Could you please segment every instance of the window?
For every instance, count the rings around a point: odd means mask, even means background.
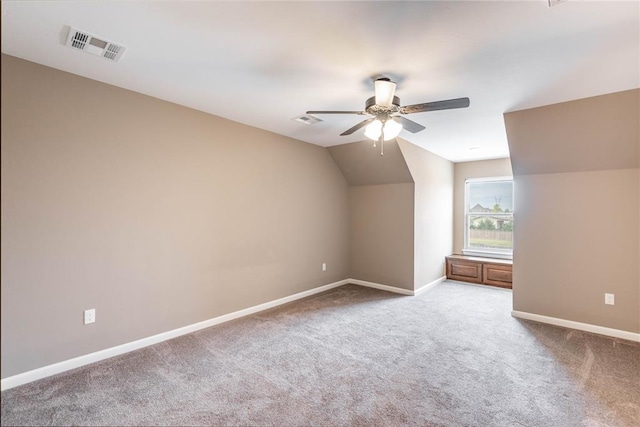
[[[463,254],[505,258],[512,258],[513,244],[514,199],[513,194],[513,181],[512,177],[467,179],[465,185],[465,237]]]

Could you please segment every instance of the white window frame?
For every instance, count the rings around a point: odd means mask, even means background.
[[[471,183],[487,182],[506,181],[512,181],[512,195],[514,202],[513,210],[511,213],[514,217],[515,222],[515,194],[513,180],[513,176],[503,176],[499,177],[469,178],[465,179],[464,206],[464,211],[463,215],[464,221],[464,249],[462,250],[463,254],[473,256],[507,259],[513,259],[513,249],[489,249],[469,248],[468,244],[469,240],[469,185]]]

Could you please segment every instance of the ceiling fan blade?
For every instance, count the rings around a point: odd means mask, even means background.
[[[403,114],[408,114],[431,111],[452,109],[469,107],[470,103],[469,98],[459,98],[455,99],[411,105],[400,107],[399,113]]]
[[[341,134],[341,136],[351,135],[351,134],[365,126],[374,120],[375,120],[375,117],[372,117],[361,122],[350,128]]]
[[[397,121],[402,125],[404,129],[412,133],[416,133],[421,131],[425,129],[426,128],[422,125],[406,118],[401,116],[396,116],[392,118]]]
[[[307,111],[306,114],[351,114],[362,115],[366,115],[367,113],[363,111]]]

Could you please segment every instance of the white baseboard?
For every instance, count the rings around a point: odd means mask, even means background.
[[[322,292],[347,284],[353,284],[382,290],[412,296],[427,290],[442,282],[447,277],[442,277],[414,291],[386,285],[354,279],[346,279],[278,299],[183,327],[120,345],[70,359],[5,378],[0,380],[0,390],[5,390],[93,363],[152,345],[174,338],[249,315]]]
[[[514,310],[511,313],[512,316],[517,318],[555,325],[587,332],[614,337],[637,342],[640,342],[640,333],[636,333],[632,332],[605,327],[568,320]]]
[[[373,288],[377,289],[410,296],[414,296],[414,291],[412,290],[405,289],[392,286],[365,281],[357,279],[348,279],[348,283],[349,283],[361,286]]]
[[[381,284],[373,282],[365,281],[357,279],[348,279],[348,283],[354,284],[358,285],[377,289],[410,296],[414,296],[420,294],[425,291],[432,288],[446,280],[446,275],[439,278],[415,290],[410,290],[393,286]]]
[[[5,378],[0,381],[0,390],[5,390],[60,373],[132,351],[203,329],[249,315],[290,302],[338,287],[352,282],[348,280],[343,280],[298,293],[272,301],[220,316],[173,330],[148,337],[74,358]]]
[[[428,290],[433,288],[447,279],[446,276],[443,276],[419,288],[414,291],[414,295],[418,295]]]

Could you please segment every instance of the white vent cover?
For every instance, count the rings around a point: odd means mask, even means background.
[[[294,121],[308,125],[310,125],[318,123],[323,121],[323,120],[315,116],[309,114],[305,114],[307,115],[304,115],[293,118]]]
[[[118,62],[126,50],[124,46],[114,43],[103,38],[94,36],[86,32],[70,27],[68,36],[65,45],[76,49],[117,62]]]

